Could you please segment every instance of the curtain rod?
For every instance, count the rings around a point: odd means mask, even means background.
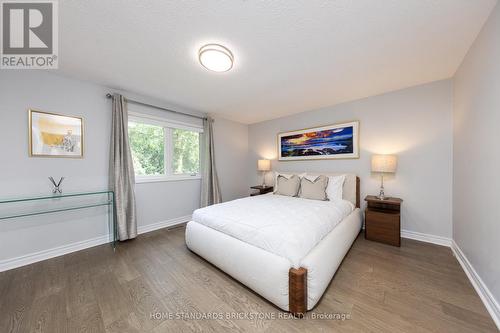
[[[178,114],[192,117],[204,120],[208,119],[205,117],[195,115],[178,111],[173,110],[158,106],[146,103],[131,99],[125,98],[128,102],[132,102],[131,103],[145,106],[155,108],[161,110],[170,112]],[[113,95],[109,93],[107,95],[106,93],[106,98],[110,99]]]

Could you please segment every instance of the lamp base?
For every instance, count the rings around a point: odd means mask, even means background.
[[[380,189],[379,195],[376,197],[380,200],[385,200],[388,198],[385,195],[383,183],[382,182]]]
[[[385,196],[384,187],[384,182],[383,173],[381,176],[381,182],[379,194],[377,197],[377,199],[381,200],[385,200],[389,198]]]

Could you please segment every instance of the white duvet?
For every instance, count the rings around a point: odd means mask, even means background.
[[[270,194],[235,200],[199,209],[193,213],[193,220],[199,223],[280,256],[289,259],[294,268],[299,268],[300,260],[304,257],[331,231],[346,217],[354,210],[354,205],[350,202],[345,200],[331,201],[320,201]]]

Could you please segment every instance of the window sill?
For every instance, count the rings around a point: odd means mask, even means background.
[[[194,176],[184,175],[181,175],[177,176],[172,176],[144,177],[140,177],[136,176],[135,184],[140,184],[147,183],[164,182],[187,181],[190,180],[200,180],[201,176],[198,175]]]

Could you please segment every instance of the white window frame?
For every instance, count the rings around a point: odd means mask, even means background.
[[[135,175],[136,183],[138,184],[143,183],[158,182],[173,181],[194,180],[201,179],[201,175],[199,173],[195,174],[173,174],[172,170],[173,154],[174,151],[173,146],[173,129],[182,129],[200,133],[203,133],[203,127],[188,123],[166,119],[164,118],[142,113],[132,112],[128,112],[128,121],[162,127],[164,130],[164,170],[165,174],[161,175]]]

